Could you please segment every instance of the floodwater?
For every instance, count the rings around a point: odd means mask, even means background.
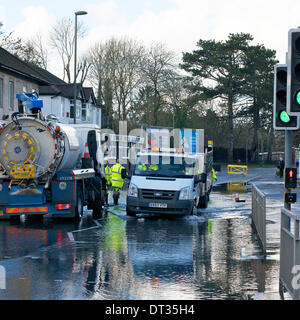
[[[79,225],[65,221],[23,221],[15,226],[8,221],[0,221],[0,266],[4,266],[6,273],[6,290],[0,290],[0,299],[112,299],[116,300],[139,299],[198,299],[244,299],[251,293],[257,294],[278,289],[278,280],[279,268],[278,255],[279,249],[276,219],[268,221],[272,246],[268,253],[267,258],[263,258],[250,224],[251,204],[251,189],[243,185],[224,185],[214,189],[207,209],[199,209],[197,216],[169,219],[142,215],[136,218],[126,217],[124,202],[117,208],[112,207],[104,214],[102,219],[94,221],[89,213]],[[271,215],[279,212],[279,203],[273,200],[269,203]],[[236,193],[246,202],[235,202]]]

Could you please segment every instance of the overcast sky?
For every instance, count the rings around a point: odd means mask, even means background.
[[[0,19],[4,24],[4,30],[9,31],[14,30],[15,35],[26,38],[34,35],[38,32],[46,37],[50,28],[58,18],[67,17],[74,17],[74,12],[78,10],[86,10],[89,14],[78,18],[86,23],[88,32],[86,39],[80,41],[79,46],[81,52],[88,46],[98,41],[105,40],[111,37],[128,36],[143,41],[146,45],[156,42],[163,42],[171,50],[176,51],[180,57],[182,52],[191,51],[196,48],[196,44],[199,39],[214,39],[221,40],[226,39],[229,33],[246,32],[254,35],[254,43],[262,43],[268,48],[277,50],[277,58],[281,63],[285,63],[285,54],[287,50],[288,30],[300,26],[300,1],[292,0],[278,1],[264,0],[205,0],[77,0],[25,0],[0,0]],[[53,62],[49,69],[54,72]]]

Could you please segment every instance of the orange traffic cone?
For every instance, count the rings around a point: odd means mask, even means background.
[[[235,197],[235,202],[246,202],[246,200],[240,200],[239,198],[239,194],[237,193]]]
[[[90,156],[88,148],[88,143],[86,143],[85,146],[84,158],[90,158]]]

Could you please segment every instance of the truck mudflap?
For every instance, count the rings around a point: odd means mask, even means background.
[[[153,201],[151,202],[128,196],[127,199],[127,210],[136,214],[139,213],[155,214],[162,215],[190,215],[193,209],[194,201],[192,200],[183,200],[161,201]]]

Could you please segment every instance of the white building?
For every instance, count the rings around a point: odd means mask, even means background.
[[[59,118],[60,121],[67,124],[74,123],[74,106],[73,102],[74,94],[74,88],[73,84],[60,83],[58,84],[54,84],[50,86],[41,86],[39,89],[40,97],[44,102],[43,114],[46,115],[52,114]],[[96,124],[101,128],[101,121],[102,113],[101,106],[98,105],[92,88],[84,88],[81,84],[77,84],[76,118],[76,123],[85,123]]]

